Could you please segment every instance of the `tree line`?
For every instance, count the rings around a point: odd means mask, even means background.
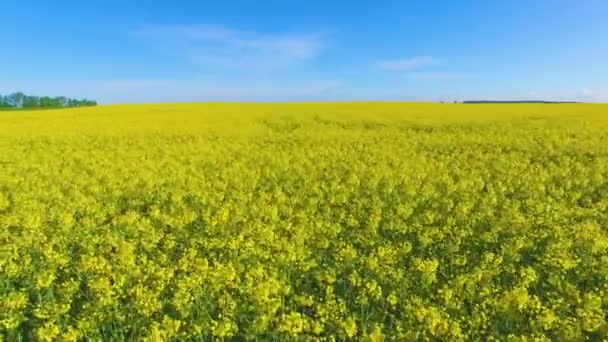
[[[20,92],[9,94],[9,95],[0,95],[0,108],[9,109],[51,108],[81,107],[86,106],[96,106],[98,102],[85,99],[81,100],[69,98],[62,96],[57,97],[41,96],[30,96]]]

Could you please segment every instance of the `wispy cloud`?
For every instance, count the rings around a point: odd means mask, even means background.
[[[599,89],[581,88],[576,94],[576,99],[580,101],[589,102],[608,102],[608,90]]]
[[[578,91],[575,97],[578,101],[587,102],[608,102],[608,91],[604,90],[591,89],[587,88],[583,88]]]
[[[414,70],[430,66],[435,64],[438,62],[433,57],[427,56],[419,56],[421,57],[416,57],[401,59],[397,59],[381,61],[376,64],[379,69],[393,71],[407,71]]]
[[[292,33],[270,34],[239,30],[223,27],[195,26],[162,26],[144,28],[134,31],[135,35],[148,41],[165,47],[174,53],[176,52],[196,63],[233,68],[260,68],[277,67],[294,64],[314,59],[321,53],[324,47],[324,33],[318,33],[296,34]]]
[[[595,103],[604,103],[608,102],[608,91],[599,89],[582,88],[578,90],[561,89],[559,90],[548,90],[550,91],[543,90],[539,91],[535,90],[519,95],[513,95],[509,98],[505,98],[508,99],[541,100],[550,101],[573,101]]]
[[[441,80],[456,79],[464,77],[462,76],[464,75],[453,73],[443,73],[423,72],[418,72],[414,73],[411,73],[407,75],[409,77],[418,79],[431,80]]]

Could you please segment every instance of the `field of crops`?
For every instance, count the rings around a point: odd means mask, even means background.
[[[161,341],[261,340],[472,341],[484,340],[543,341],[605,340],[608,335],[608,105],[488,105],[381,103],[217,104],[114,106],[35,112],[0,112],[0,341],[148,340]]]

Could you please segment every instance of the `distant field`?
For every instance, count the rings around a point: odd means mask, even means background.
[[[0,112],[0,340],[17,341],[141,340],[158,341],[214,340],[218,338],[252,340],[480,341],[484,340],[545,341],[605,340],[608,336],[608,104],[489,104],[337,103],[235,104],[218,103],[108,106],[62,110]]]

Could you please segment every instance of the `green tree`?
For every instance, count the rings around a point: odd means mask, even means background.
[[[0,93],[0,108],[9,108],[11,107],[8,102],[8,96],[2,96]]]
[[[23,92],[18,92],[8,95],[8,99],[7,103],[8,103],[10,107],[17,108],[21,108],[23,107],[23,103],[26,96]]]
[[[43,96],[42,97],[36,96],[28,96],[21,92],[17,92],[9,95],[4,96],[0,95],[0,108],[58,108],[71,107],[92,106],[96,106],[98,102],[85,99],[81,100],[68,98],[64,96],[55,97]]]
[[[24,98],[22,107],[25,108],[35,108],[40,107],[40,98],[37,96],[25,96]]]
[[[61,97],[56,97],[55,99],[59,107],[67,107],[69,99],[68,98],[64,96],[59,96]]]

